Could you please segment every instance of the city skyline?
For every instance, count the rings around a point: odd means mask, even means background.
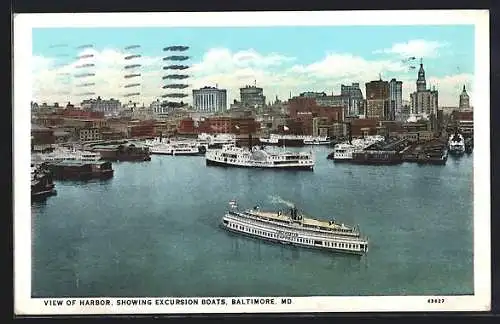
[[[340,94],[340,85],[358,82],[365,96],[365,83],[381,78],[387,81],[394,78],[403,82],[403,100],[409,100],[409,94],[416,90],[416,81],[420,58],[422,58],[429,86],[435,86],[439,92],[439,106],[458,106],[458,98],[465,84],[474,106],[474,91],[472,84],[474,73],[474,25],[449,26],[321,26],[279,27],[135,28],[57,28],[33,30],[33,100],[37,102],[79,102],[88,97],[68,97],[60,94],[63,83],[58,81],[57,76],[61,72],[74,73],[75,58],[85,53],[95,55],[91,60],[95,65],[94,92],[104,98],[115,98],[124,102],[123,58],[126,54],[125,47],[134,44],[140,45],[142,76],[141,102],[147,105],[162,95],[162,50],[165,46],[178,45],[189,45],[189,90],[218,85],[219,89],[227,89],[229,103],[239,99],[239,88],[255,83],[263,88],[267,101],[273,101],[277,95],[282,100],[306,91],[323,91],[329,94]],[[78,51],[77,46],[91,43],[92,47]],[[192,104],[192,96],[188,96],[185,101]],[[403,62],[411,57],[416,58],[410,62]],[[63,48],[57,44],[68,45]]]

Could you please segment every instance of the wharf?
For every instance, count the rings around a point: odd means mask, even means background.
[[[414,144],[407,148],[402,154],[402,158],[404,162],[415,162],[421,164],[437,164],[442,165],[446,164],[448,154],[447,153],[446,143],[440,140],[436,139],[425,143]]]
[[[117,144],[111,145],[109,144],[105,145],[101,144],[92,146],[91,150],[95,152],[99,152],[103,160],[110,161],[151,161],[150,152],[147,147],[136,146],[135,144],[128,143],[126,144]]]

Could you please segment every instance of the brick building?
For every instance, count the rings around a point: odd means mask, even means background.
[[[198,129],[198,133],[223,133],[246,134],[253,133],[257,132],[260,128],[260,123],[256,122],[254,118],[243,118],[221,117],[212,117],[204,120],[199,123]]]
[[[195,126],[195,122],[191,117],[183,119],[179,122],[179,125],[177,131],[178,134],[193,134],[197,133],[197,131]]]
[[[31,125],[31,147],[32,151],[39,151],[50,150],[55,142],[56,144],[56,139],[54,135],[54,131],[50,128],[42,127],[38,125]]]

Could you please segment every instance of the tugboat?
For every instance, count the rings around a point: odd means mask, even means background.
[[[465,140],[465,153],[470,154],[473,152],[473,145],[474,147],[473,139],[474,138],[470,137]]]
[[[358,228],[348,226],[342,223],[338,223],[334,220],[322,220],[309,217],[299,212],[295,205],[288,211],[261,211],[258,205],[251,209],[240,210],[235,200],[229,202],[229,209],[222,218],[221,227],[229,231],[251,237],[277,243],[294,245],[300,247],[312,248],[329,251],[360,255],[365,254],[368,250],[368,239],[361,237]]]
[[[39,199],[54,195],[58,193],[55,189],[55,185],[53,182],[53,178],[50,170],[46,168],[46,166],[42,164],[38,166],[31,164],[31,199]]]

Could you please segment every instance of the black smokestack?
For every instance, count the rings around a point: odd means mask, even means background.
[[[250,152],[252,149],[253,143],[251,142],[253,142],[251,133],[249,133],[248,143]]]
[[[352,130],[351,123],[350,121],[347,125],[348,129],[348,136],[349,144],[353,143],[352,142]]]

